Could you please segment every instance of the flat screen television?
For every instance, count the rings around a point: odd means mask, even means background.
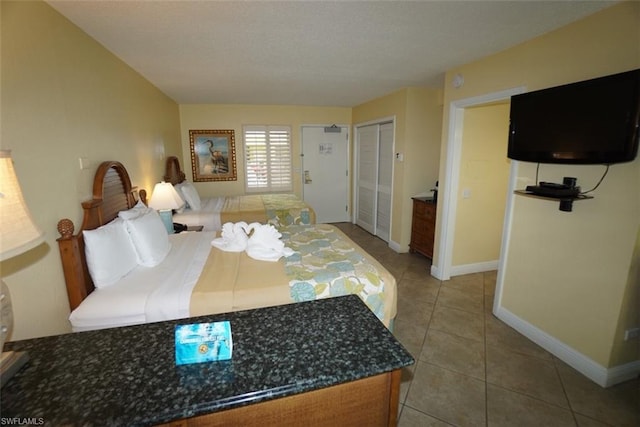
[[[640,134],[640,69],[565,85],[516,95],[511,98],[508,149],[508,157],[515,160],[540,163],[583,164],[610,164],[631,161],[637,156]]]

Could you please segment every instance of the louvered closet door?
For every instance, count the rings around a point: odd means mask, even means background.
[[[378,160],[378,124],[358,128],[357,155],[358,162],[357,169],[357,203],[356,224],[371,233],[375,235],[376,228],[377,192]]]
[[[393,123],[384,123],[379,126],[379,145],[377,189],[377,201],[375,234],[383,240],[388,242],[390,237],[391,213],[392,176],[393,156]]]

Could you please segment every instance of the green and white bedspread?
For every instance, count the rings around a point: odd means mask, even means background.
[[[293,194],[267,194],[261,196],[265,209],[269,224],[279,227],[293,225],[307,225],[315,223],[315,212],[303,201]]]
[[[299,302],[351,294],[357,294],[378,318],[384,320],[384,282],[380,274],[350,242],[343,239],[333,226],[319,224],[312,226],[291,226],[280,229],[287,246],[294,250],[295,254],[285,259],[285,268],[287,276],[291,279],[289,283],[291,296],[295,302]]]

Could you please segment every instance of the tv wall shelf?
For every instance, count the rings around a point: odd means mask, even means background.
[[[562,211],[571,212],[573,202],[582,200],[593,199],[593,196],[581,195],[570,197],[554,197],[544,196],[538,195],[528,191],[522,190],[515,190],[514,192],[515,194],[533,198],[560,202],[560,207],[558,208]]]

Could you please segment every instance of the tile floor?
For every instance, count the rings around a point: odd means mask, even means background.
[[[461,276],[442,282],[429,275],[430,261],[421,255],[395,253],[380,239],[349,223],[335,224],[386,267],[396,278],[398,286],[398,312],[393,333],[417,361],[413,366],[404,370],[401,388],[399,426],[576,426],[585,427],[608,426],[640,426],[640,383],[638,379],[605,389],[597,385],[493,316],[491,312],[497,272],[480,273]]]

